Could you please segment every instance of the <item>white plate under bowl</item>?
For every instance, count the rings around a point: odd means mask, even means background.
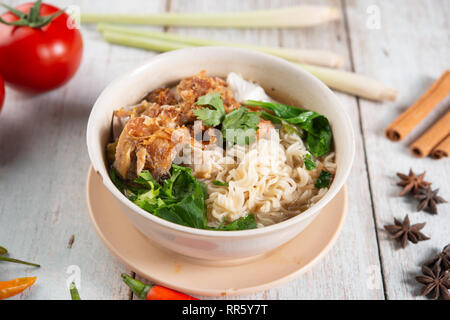
[[[345,185],[338,193],[321,211],[316,219],[299,235],[282,246],[258,258],[245,263],[223,266],[215,266],[196,263],[194,259],[188,259],[155,244],[137,230],[120,210],[116,204],[116,200],[103,184],[100,178],[91,167],[88,174],[86,190],[89,216],[99,237],[111,252],[127,266],[138,274],[158,284],[180,291],[196,295],[215,296],[240,295],[266,290],[290,281],[311,268],[319,259],[325,255],[335,242],[343,224],[347,205],[347,195]]]

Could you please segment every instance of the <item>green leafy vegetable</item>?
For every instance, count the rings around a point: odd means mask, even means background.
[[[192,175],[192,169],[187,167],[183,167],[172,164],[171,177],[160,184],[156,181],[148,170],[144,170],[140,173],[139,177],[132,182],[122,180],[117,174],[115,169],[111,169],[110,174],[112,181],[121,192],[130,200],[143,209],[161,218],[178,224],[200,229],[219,230],[242,230],[256,227],[256,220],[253,224],[250,218],[241,218],[227,225],[221,226],[220,229],[207,227],[205,199],[207,198],[206,185],[202,182],[196,180]]]
[[[305,164],[306,169],[308,170],[312,170],[316,168],[317,166],[316,164],[312,159],[310,154],[306,154],[303,156],[303,160]]]
[[[253,143],[256,139],[256,133],[258,129],[258,125],[260,121],[259,113],[255,112],[251,112],[246,108],[240,107],[237,109],[235,109],[228,113],[222,123],[222,132],[223,136],[227,142],[240,145],[249,144]]]
[[[282,126],[285,131],[289,134],[291,135],[293,134],[297,134],[300,138],[303,135],[301,129],[295,125],[289,124],[284,121],[282,121]],[[265,119],[268,120],[270,119]]]
[[[265,119],[277,124],[283,124],[285,123],[297,126],[302,129],[305,133],[304,139],[306,147],[316,158],[327,154],[330,152],[332,133],[328,120],[326,117],[315,112],[277,103],[264,102],[260,101],[249,100],[245,103],[250,106],[257,106],[271,111],[275,114],[271,114],[265,111],[262,111],[261,116]]]
[[[214,180],[213,179],[212,184],[218,186],[223,186],[228,187],[229,185],[229,183],[227,182],[223,182],[218,180]]]
[[[260,117],[258,112],[250,112],[247,108],[241,107],[226,114],[225,111],[220,93],[212,93],[199,97],[196,104],[199,105],[207,105],[213,108],[213,109],[206,107],[199,109],[193,111],[197,118],[201,120],[204,125],[215,127],[222,125],[222,134],[226,141],[231,144],[240,144],[238,145],[250,144],[256,140],[256,133],[258,129],[258,125],[260,121]]]
[[[248,216],[242,217],[226,225],[220,226],[217,230],[229,231],[234,230],[241,230],[252,229],[257,228],[257,225],[255,217],[252,213],[247,215]]]
[[[207,105],[213,108],[213,109],[206,107],[199,109],[194,110],[193,112],[197,117],[199,119],[203,121],[204,125],[210,126],[214,127],[219,125],[223,120],[226,114],[225,111],[222,99],[221,98],[220,93],[212,93],[199,97],[196,103],[198,105]]]
[[[315,184],[315,187],[319,189],[322,188],[328,188],[331,182],[332,176],[332,174],[326,171],[322,170]]]
[[[195,178],[191,175],[192,169],[190,168],[178,166],[174,164],[171,171],[171,177],[165,181],[161,187],[158,183],[157,189],[152,189],[152,184],[154,185],[153,178],[150,180],[146,179],[150,187],[146,194],[151,193],[148,198],[142,199],[145,201],[139,202],[141,194],[134,202],[146,211],[147,206],[150,212],[166,220],[183,225],[198,228],[204,228],[204,195],[203,188]],[[144,171],[140,176],[152,176],[148,171]]]

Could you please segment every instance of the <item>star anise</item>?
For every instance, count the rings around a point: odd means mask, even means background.
[[[447,201],[438,195],[439,189],[432,190],[430,186],[425,187],[427,188],[420,188],[418,192],[419,193],[413,196],[420,201],[417,207],[417,210],[420,211],[424,210],[429,212],[433,214],[438,214],[437,208],[437,204],[444,203],[448,202]]]
[[[421,291],[421,295],[425,296],[426,295],[431,294],[433,299],[437,299],[441,296],[445,300],[450,300],[449,287],[450,289],[450,270],[442,270],[439,264],[435,264],[433,268],[429,268],[428,266],[424,265],[422,267],[422,271],[423,275],[415,277],[417,281],[425,285]]]
[[[425,187],[432,184],[431,183],[423,180],[426,173],[426,171],[419,175],[417,177],[412,170],[411,168],[408,175],[406,175],[401,173],[397,173],[397,176],[403,180],[397,183],[397,185],[403,187],[402,191],[399,194],[399,196],[403,196],[411,192],[411,190],[414,194],[418,194],[419,188],[424,187]]]
[[[439,264],[443,269],[444,270],[450,270],[450,244],[449,244],[443,248],[442,252],[436,255],[430,259],[425,262],[424,265],[428,267],[433,268],[435,264]]]
[[[407,244],[407,240],[415,244],[421,241],[431,239],[419,231],[424,227],[426,223],[421,223],[410,225],[410,220],[407,214],[402,223],[394,217],[394,225],[385,225],[384,228],[391,234],[394,239],[400,240],[403,248],[405,248]]]

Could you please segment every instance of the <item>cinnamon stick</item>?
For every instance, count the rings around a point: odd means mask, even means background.
[[[429,129],[420,137],[414,142],[410,145],[410,149],[413,154],[417,157],[424,157],[428,155],[434,147],[438,145],[446,136],[450,134],[450,109],[446,114]]]
[[[446,138],[437,145],[431,152],[431,157],[435,158],[436,159],[440,159],[446,157],[448,157],[450,154],[450,135],[448,135],[447,138]]]
[[[432,86],[424,93],[420,99],[416,101],[413,105],[404,112],[393,122],[386,128],[385,133],[388,139],[395,141],[400,141],[416,127],[435,107],[441,101],[450,93],[450,71],[446,70],[438,80],[434,82]]]

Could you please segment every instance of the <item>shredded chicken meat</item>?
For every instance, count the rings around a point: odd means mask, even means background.
[[[170,177],[169,171],[175,157],[184,144],[192,144],[197,142],[190,136],[195,118],[193,110],[200,107],[195,104],[199,97],[209,93],[220,92],[227,113],[239,106],[227,84],[224,80],[217,77],[207,77],[204,70],[197,75],[184,79],[173,89],[165,88],[156,89],[148,94],[141,103],[135,106],[121,109],[114,112],[113,117],[113,142],[107,146],[108,159],[123,179],[135,179],[142,170],[149,170],[155,179],[160,180]],[[203,127],[203,131],[209,129]]]

